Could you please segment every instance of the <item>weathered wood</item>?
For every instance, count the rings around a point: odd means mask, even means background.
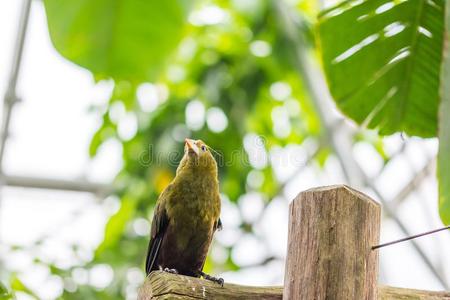
[[[444,292],[426,291],[420,290],[399,288],[384,286],[380,286],[378,289],[379,297],[378,295],[378,300],[450,300],[450,292]]]
[[[345,185],[322,187],[308,190],[299,194],[290,205],[288,252],[286,262],[284,293],[285,299],[293,300],[302,299],[306,300],[315,299],[319,300],[324,299],[375,299],[377,295],[378,257],[377,251],[372,251],[370,246],[378,244],[379,240],[380,216],[380,205],[365,195]]]
[[[202,299],[227,299],[231,300],[246,299],[282,299],[283,287],[260,287],[244,286],[226,283],[224,287],[202,279],[170,274],[165,272],[152,272],[140,290],[138,300],[159,300],[172,299],[179,300]],[[438,292],[417,290],[380,286],[378,289],[378,300],[450,300],[450,292]]]
[[[165,272],[158,271],[151,273],[142,287],[139,292],[138,300],[171,299],[210,299],[225,300],[242,299],[255,300],[259,299],[266,300],[282,300],[282,287],[258,287],[242,286],[233,284],[225,283],[223,287],[216,283],[202,279],[179,275],[176,275]]]

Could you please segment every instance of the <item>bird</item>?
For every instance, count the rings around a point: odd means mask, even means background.
[[[208,146],[201,140],[185,139],[184,155],[177,168],[175,177],[159,196],[154,211],[146,260],[146,271],[147,275],[156,270],[162,270],[168,272],[195,277],[199,277],[216,282],[223,286],[223,279],[211,276],[203,272],[206,257],[215,231],[222,229],[222,223],[220,219],[221,202],[220,197],[217,164]]]

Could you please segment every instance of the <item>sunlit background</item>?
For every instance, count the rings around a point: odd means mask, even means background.
[[[27,17],[27,1],[2,1],[0,6],[0,95],[5,96],[2,107],[1,147],[0,242],[0,281],[15,291],[17,299],[136,299],[137,289],[144,279],[144,263],[153,206],[157,196],[174,174],[175,165],[165,156],[148,161],[151,149],[159,153],[180,152],[185,137],[201,138],[222,154],[223,162],[233,162],[221,168],[223,231],[217,233],[206,267],[207,271],[234,283],[253,285],[280,285],[283,281],[287,239],[288,203],[301,191],[315,186],[346,183],[358,188],[389,207],[382,220],[381,241],[388,241],[442,226],[437,210],[437,185],[435,175],[436,139],[423,140],[398,134],[380,139],[375,132],[357,128],[338,113],[329,97],[315,52],[309,25],[320,4],[312,4],[306,1],[280,1],[286,10],[295,12],[291,22],[306,30],[302,41],[290,40],[289,30],[283,29],[290,20],[279,16],[265,1],[252,0],[231,2],[201,1],[189,15],[190,30],[183,39],[174,60],[168,64],[160,81],[132,86],[125,82],[115,84],[110,80],[96,82],[90,72],[69,62],[57,53],[50,40],[42,1],[33,0]],[[380,283],[388,285],[433,290],[448,289],[450,284],[450,235],[446,232],[380,250]],[[16,60],[20,52],[21,16],[28,20],[22,57]],[[308,96],[307,76],[316,84],[317,98]],[[136,101],[130,104],[125,95],[135,88]],[[296,65],[295,61],[306,55],[309,63]],[[20,69],[15,88],[14,71],[18,65]],[[229,157],[234,150],[241,154],[235,160]],[[18,96],[14,105],[11,101],[11,91]],[[10,120],[6,119],[8,106],[12,106]],[[287,49],[301,47],[290,53]]]

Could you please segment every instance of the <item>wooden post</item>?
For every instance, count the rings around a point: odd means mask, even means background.
[[[377,251],[372,251],[370,247],[379,243],[380,214],[380,205],[367,196],[345,185],[338,186],[322,187],[308,190],[299,194],[290,205],[290,213],[288,247],[283,295],[285,299],[293,300],[302,299],[306,300],[315,299],[377,299],[378,258]]]
[[[290,205],[290,220],[285,279],[284,287],[254,287],[238,285],[225,282],[223,287],[215,283],[203,279],[171,274],[159,271],[153,272],[147,277],[139,292],[138,300],[152,300],[175,299],[183,300],[206,299],[228,300],[253,299],[273,300],[290,299],[318,300],[325,299],[339,299],[418,300],[450,300],[450,292],[436,292],[377,286],[378,262],[377,251],[372,251],[370,247],[379,243],[380,206],[367,196],[346,186],[333,186],[313,189],[301,193]]]

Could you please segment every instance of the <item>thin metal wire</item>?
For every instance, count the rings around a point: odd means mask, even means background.
[[[407,241],[410,240],[428,235],[442,231],[450,229],[450,225],[445,227],[429,231],[411,236],[404,238],[381,244],[377,245],[372,247],[372,250],[375,250],[384,247]]]

